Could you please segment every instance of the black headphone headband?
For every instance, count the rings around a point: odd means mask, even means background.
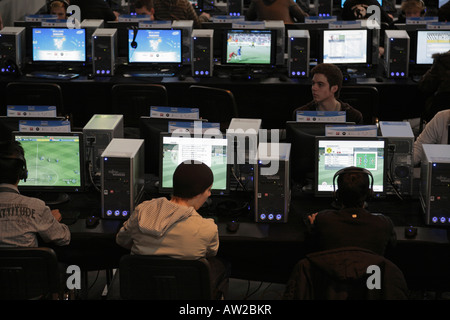
[[[28,172],[25,158],[21,155],[0,155],[0,159],[9,160],[17,160],[21,162],[21,169],[19,173],[19,180],[24,180],[25,182],[28,176]]]
[[[48,11],[50,11],[52,3],[57,2],[61,2],[64,6],[67,11],[67,7],[68,8],[70,4],[65,0],[52,0],[50,1],[49,1],[47,5],[48,9]]]
[[[356,173],[360,174],[363,173],[370,177],[370,190],[373,191],[373,187],[374,179],[372,173],[368,170],[364,168],[356,167],[347,167],[342,169],[341,169],[334,174],[333,179],[333,192],[336,192],[336,179],[341,175],[345,174]]]

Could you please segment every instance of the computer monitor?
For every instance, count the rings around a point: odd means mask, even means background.
[[[276,46],[276,35],[273,30],[259,29],[261,30],[245,29],[240,30],[234,29],[224,31],[224,43],[222,53],[222,65],[228,65],[235,66],[239,65],[270,66],[275,64]]]
[[[385,194],[385,181],[386,155],[387,149],[386,138],[378,137],[317,137],[315,153],[316,157],[315,178],[315,196],[331,196],[333,192],[333,178],[336,172],[341,169],[352,166],[364,168],[368,170],[372,173],[374,179],[373,188],[373,193],[375,197],[379,197]]]
[[[85,180],[83,138],[83,134],[79,132],[61,133],[13,132],[13,139],[21,143],[24,150],[28,173],[26,181],[20,181],[18,187],[20,191],[37,193],[39,198],[49,203],[69,200],[66,192],[80,192],[84,190],[85,184]]]
[[[366,65],[371,63],[371,39],[368,29],[330,29],[326,30],[323,30],[321,45],[322,43],[320,62],[334,64],[343,66],[354,65]]]
[[[416,64],[422,64],[429,65],[433,64],[433,59],[432,55],[436,53],[442,53],[446,52],[450,50],[450,30],[417,30],[416,55]]]
[[[168,133],[169,121],[174,121],[193,122],[191,121],[184,121],[179,119],[167,118],[154,118],[146,116],[141,116],[139,120],[139,124],[140,138],[144,140],[145,168],[145,173],[157,175],[159,174],[160,158],[159,156],[160,152],[160,145],[161,139],[160,137],[162,133]],[[200,119],[195,121],[204,121],[206,120]]]
[[[351,122],[341,122],[337,123],[331,122],[306,122],[286,121],[286,141],[291,144],[291,177],[293,181],[300,184],[305,184],[306,180],[311,180],[311,184],[313,183],[314,177],[313,179],[316,162],[316,156],[314,152],[307,152],[304,150],[315,150],[316,138],[317,137],[325,136],[326,126],[331,125],[355,125]]]
[[[32,41],[32,62],[53,63],[80,63],[82,64],[86,62],[86,29],[55,28],[33,28]]]
[[[161,134],[160,157],[159,191],[162,193],[170,193],[173,189],[173,182],[172,180],[174,171],[181,162],[189,160],[195,160],[203,162],[211,168],[214,176],[214,180],[211,193],[217,195],[229,194],[229,176],[227,158],[227,139],[225,134],[205,135],[198,137],[193,134],[185,133],[183,134]]]
[[[128,62],[131,64],[182,64],[182,30],[178,29],[142,29],[137,28],[128,30]]]

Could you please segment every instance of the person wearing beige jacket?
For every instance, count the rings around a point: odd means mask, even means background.
[[[170,200],[164,197],[152,199],[139,204],[119,231],[116,237],[116,242],[121,246],[130,250],[131,254],[144,255],[155,255],[166,256],[174,258],[191,260],[203,258],[207,258],[210,263],[213,285],[223,283],[224,278],[228,278],[228,267],[226,263],[216,257],[219,246],[218,228],[213,219],[203,218],[197,211],[211,194],[211,189],[213,182],[213,173],[207,165],[194,161],[185,161],[178,166],[173,175],[173,194]]]

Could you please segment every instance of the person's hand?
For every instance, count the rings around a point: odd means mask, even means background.
[[[199,16],[203,16],[207,18],[208,20],[211,19],[211,15],[208,13],[204,12]]]
[[[60,212],[59,209],[54,209],[52,210],[51,211],[51,212],[55,219],[59,222],[62,220],[62,217]]]
[[[318,213],[316,211],[316,213],[309,215],[308,214],[308,219],[311,224],[314,224],[315,219]]]

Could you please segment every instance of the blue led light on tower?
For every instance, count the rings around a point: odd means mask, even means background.
[[[385,30],[385,69],[387,78],[407,78],[409,73],[409,61],[410,43],[410,39],[408,33],[404,30]]]
[[[310,36],[308,30],[288,30],[288,39],[289,37],[288,46],[288,76],[292,78],[307,78],[309,75],[309,67],[310,45]]]
[[[202,30],[195,29],[192,33],[191,58],[191,68],[193,77],[211,77],[213,74],[213,38],[214,30],[210,29],[206,29]]]

